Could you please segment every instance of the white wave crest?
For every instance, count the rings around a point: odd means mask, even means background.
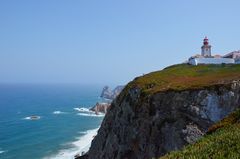
[[[80,137],[76,138],[78,140],[71,143],[72,146],[73,144],[73,148],[60,150],[57,154],[52,156],[46,157],[43,159],[74,159],[74,156],[77,154],[81,155],[82,152],[87,152],[89,149],[91,145],[91,143],[93,139],[97,134],[98,128],[95,129],[86,131],[86,134]]]
[[[74,110],[76,110],[80,112],[93,112],[87,108],[81,107],[83,108],[74,108]]]
[[[54,111],[53,114],[67,114],[67,112],[58,111]]]
[[[0,154],[6,153],[8,151],[4,151],[1,147],[0,149]]]
[[[22,119],[26,120],[38,120],[42,117],[38,116],[29,116]]]
[[[102,113],[97,114],[93,113],[78,113],[77,115],[91,117],[103,117],[106,115]]]
[[[81,131],[79,132],[77,133],[79,134],[83,134],[81,135],[87,134],[88,131]]]

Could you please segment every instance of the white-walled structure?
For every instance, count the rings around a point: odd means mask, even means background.
[[[240,64],[240,59],[236,59],[238,60],[235,60],[235,64]]]
[[[238,51],[234,51],[227,54],[222,57],[226,58],[231,58],[236,59],[240,59],[240,50]]]
[[[240,51],[238,51],[232,52],[222,57],[219,55],[212,56],[211,53],[211,45],[209,45],[208,39],[206,36],[203,41],[203,46],[201,48],[201,55],[196,55],[192,57],[189,58],[188,63],[192,65],[205,64],[240,64]]]
[[[225,58],[233,58],[235,60],[235,64],[240,64],[240,50],[238,51],[234,51],[223,56]]]
[[[234,64],[235,62],[235,60],[231,58],[190,58],[189,60],[189,64],[193,65],[204,64]]]

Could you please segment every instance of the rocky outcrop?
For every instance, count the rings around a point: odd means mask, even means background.
[[[177,150],[190,143],[193,143],[204,134],[211,125],[224,117],[240,106],[240,80],[233,80],[220,84],[212,85],[204,88],[180,90],[169,90],[158,92],[151,94],[145,94],[139,87],[125,88],[121,94],[113,102],[102,123],[97,135],[92,142],[91,148],[85,157],[92,159],[100,158],[103,159],[148,159],[161,156],[173,150]]]
[[[112,92],[110,88],[111,87],[105,86],[103,89],[100,97],[108,99],[111,99],[112,97]]]
[[[90,109],[90,110],[95,112],[96,114],[101,113],[105,113],[103,114],[107,113],[108,110],[111,104],[109,103],[99,103],[97,102],[95,106]]]
[[[101,97],[107,99],[113,100],[114,99],[120,94],[124,87],[125,86],[117,86],[115,89],[111,90],[110,87],[106,86],[103,88],[100,98]]]
[[[121,92],[124,88],[124,86],[118,86],[114,88],[112,92],[113,92],[113,99],[115,99]]]

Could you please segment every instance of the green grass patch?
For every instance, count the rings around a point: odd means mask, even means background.
[[[140,88],[144,94],[150,94],[163,91],[170,90],[175,90],[179,91],[187,89],[197,89],[212,85],[221,84],[227,83],[228,81],[235,80],[240,80],[240,65],[202,65],[194,66],[186,64],[177,65],[171,66],[160,71],[153,72],[137,78],[133,81],[128,84],[127,88]]]
[[[235,159],[240,158],[240,122],[239,124],[240,116],[240,111],[238,110],[221,121],[213,126],[214,128],[210,132],[197,142],[195,144],[186,146],[183,150],[179,151],[170,152],[170,153],[160,158],[161,159],[206,159],[210,158],[214,159],[216,158],[221,159],[228,158]]]

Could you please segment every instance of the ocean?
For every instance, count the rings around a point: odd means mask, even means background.
[[[97,102],[102,100],[99,97],[102,87],[100,86],[68,85],[50,85],[18,84],[6,84],[4,85],[0,85],[0,159],[72,159],[74,155],[83,151],[87,151],[94,136],[95,136],[104,116],[103,114],[95,115],[87,110]],[[30,116],[34,116],[40,117],[36,120],[31,120]]]

